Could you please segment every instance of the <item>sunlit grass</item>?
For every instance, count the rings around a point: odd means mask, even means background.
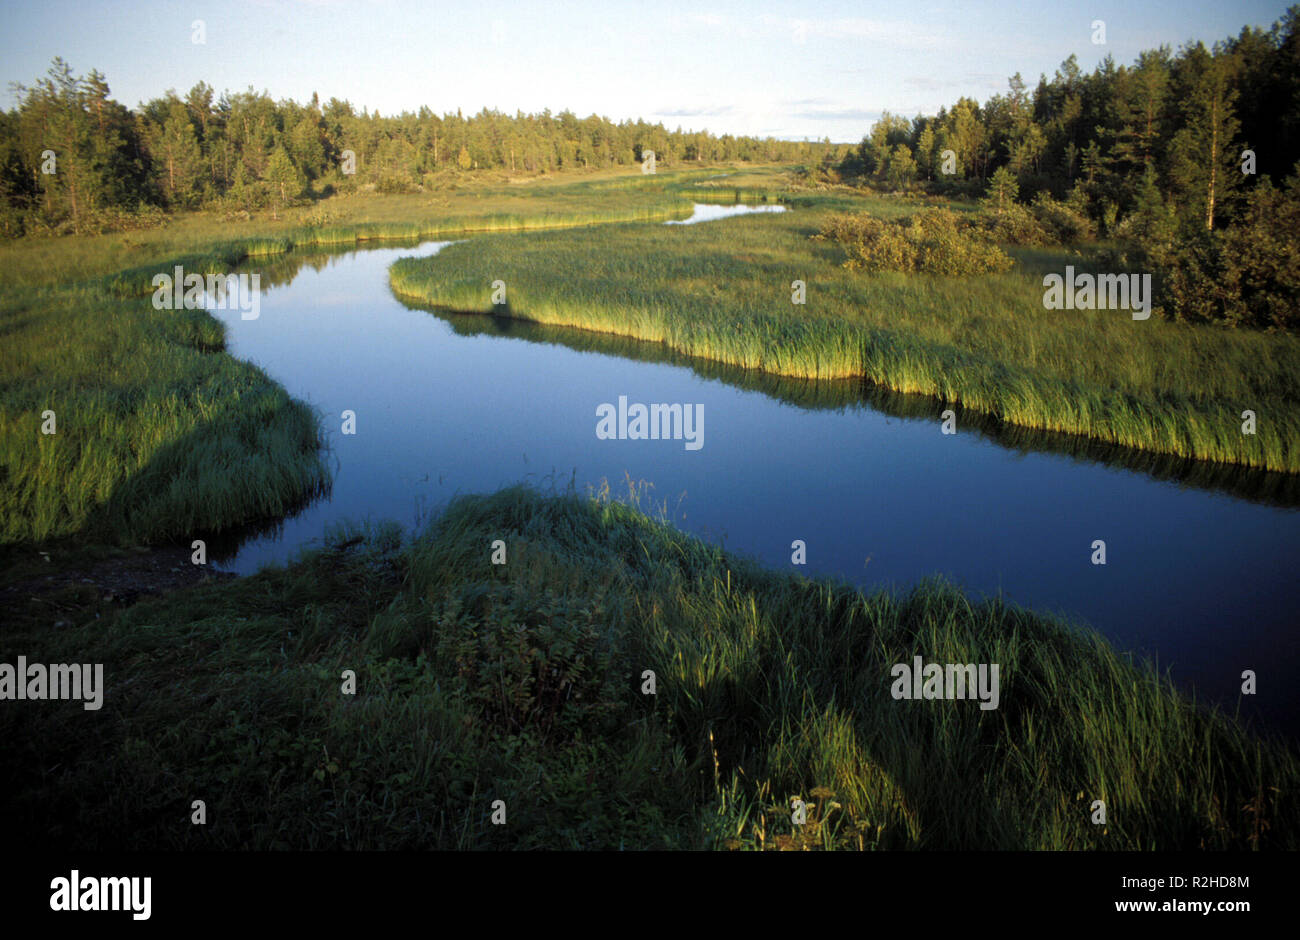
[[[390,281],[397,295],[443,308],[501,314],[661,343],[684,355],[803,379],[861,378],[896,391],[922,394],[1023,427],[1088,436],[1102,442],[1183,457],[1290,472],[1300,471],[1300,412],[1297,408],[1300,344],[1296,337],[1131,319],[1127,311],[1050,311],[1042,305],[1042,273],[1072,264],[1081,271],[1096,267],[1089,257],[1061,249],[1008,249],[1020,262],[1010,273],[959,278],[887,273],[872,276],[843,270],[838,245],[811,239],[827,210],[812,206],[781,215],[743,217],[693,226],[620,226],[534,237],[483,238],[424,259],[403,259],[392,266]],[[490,284],[499,279],[508,284],[507,308],[493,307]],[[885,215],[899,211],[899,200],[873,199],[862,204]],[[1256,435],[1241,433],[1245,409],[1259,416]],[[792,282],[806,282],[806,304],[792,304]]]
[[[335,248],[361,244],[685,218],[692,205],[677,193],[702,170],[646,178],[623,171],[520,186],[490,182],[429,197],[336,199],[291,212],[231,223],[208,212],[184,216],[164,229],[115,235],[20,241],[0,246],[0,374],[0,543],[42,540],[78,534],[84,539],[154,542],[219,531],[283,515],[327,486],[314,415],[258,371],[225,355],[222,326],[203,311],[157,311],[148,303],[158,273],[228,273],[243,266],[272,264],[296,249]],[[57,434],[41,435],[42,413],[55,411]],[[593,194],[614,185],[613,194]]]
[[[28,292],[7,302],[1,322],[7,327],[0,405],[0,542],[43,540],[77,533],[87,541],[164,541],[224,530],[243,522],[280,517],[329,483],[328,471],[320,457],[316,414],[291,398],[258,369],[223,354],[223,327],[203,311],[155,311],[147,301],[113,299],[86,291],[62,291],[51,295]],[[42,434],[46,411],[54,412],[54,434]]]
[[[98,620],[88,607],[61,631],[24,619],[8,631],[34,661],[132,663],[129,683],[108,670],[111,693],[94,721],[68,721],[78,706],[0,710],[0,730],[10,757],[0,775],[19,839],[78,849],[749,848],[1128,850],[1297,849],[1300,762],[1292,746],[1255,737],[1218,714],[1197,708],[1145,665],[1134,665],[1093,632],[1066,626],[996,600],[976,603],[939,581],[906,592],[864,595],[844,585],[769,571],[616,503],[517,489],[457,500],[427,533],[406,544],[389,528],[347,551],[334,547],[237,583],[187,590]],[[895,700],[890,668],[917,655],[927,663],[999,663],[999,708],[981,711],[976,700]],[[208,827],[182,824],[195,793],[208,800]],[[508,545],[508,565],[489,564],[494,538]],[[341,695],[341,670],[356,670],[357,695]],[[808,824],[790,820],[795,796],[808,804]],[[506,801],[508,826],[491,825],[496,799]],[[1106,825],[1092,823],[1096,799],[1106,802]],[[655,695],[642,694],[647,669],[655,673]]]

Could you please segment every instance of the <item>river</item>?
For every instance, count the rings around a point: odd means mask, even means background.
[[[488,492],[521,481],[559,487],[648,481],[652,498],[678,526],[781,569],[844,578],[868,589],[909,586],[926,575],[941,574],[978,596],[1000,593],[1016,603],[1092,625],[1121,649],[1153,657],[1185,688],[1292,736],[1300,729],[1300,645],[1297,640],[1295,560],[1300,556],[1300,480],[1116,453],[1099,455],[1081,441],[958,425],[956,434],[941,433],[938,404],[859,389],[850,383],[814,386],[679,361],[656,347],[573,331],[414,309],[392,297],[385,272],[397,257],[436,253],[446,242],[286,260],[264,283],[259,319],[221,311],[231,354],[259,365],[294,396],[320,409],[335,469],[332,491],[271,531],[245,538],[218,566],[246,574],[267,563],[287,561],[339,520],[419,522],[456,494]],[[683,440],[600,439],[597,407],[629,403],[678,403],[703,410],[702,447],[689,449]],[[1240,695],[1244,670],[1257,673],[1258,695]],[[806,566],[791,565],[794,540],[806,542]],[[355,412],[355,434],[341,434],[344,410]],[[1106,542],[1106,565],[1093,564],[1095,540]]]

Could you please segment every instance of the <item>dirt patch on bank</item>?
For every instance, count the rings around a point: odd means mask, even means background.
[[[143,598],[214,580],[237,578],[233,573],[218,571],[210,565],[194,565],[191,560],[192,550],[183,544],[122,551],[105,558],[60,560],[57,548],[47,552],[33,550],[31,559],[25,559],[14,574],[14,579],[0,589],[0,608],[11,613],[19,611],[38,616],[42,613],[53,621],[102,604],[120,607],[130,606]]]

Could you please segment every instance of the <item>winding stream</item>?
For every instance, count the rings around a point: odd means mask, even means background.
[[[221,310],[231,353],[260,366],[294,396],[320,409],[336,463],[332,492],[278,526],[234,545],[219,566],[242,573],[289,559],[340,520],[417,522],[458,493],[489,492],[516,482],[600,484],[625,492],[625,478],[652,482],[651,496],[683,528],[781,569],[841,577],[864,587],[906,586],[940,572],[976,595],[1003,592],[1011,601],[1092,624],[1120,648],[1153,656],[1183,687],[1292,736],[1300,729],[1300,647],[1297,637],[1295,560],[1300,557],[1300,483],[1293,479],[1121,454],[1098,457],[1084,442],[963,427],[954,435],[941,434],[936,405],[844,385],[808,386],[677,360],[655,346],[488,317],[456,316],[412,308],[391,296],[386,269],[397,257],[435,253],[447,242],[288,259],[280,275],[264,276],[261,316],[251,322]],[[596,435],[598,405],[627,402],[701,405],[704,446],[689,450],[682,440],[601,440]],[[1239,696],[1244,669],[1258,674],[1259,695]],[[806,541],[807,566],[791,566],[791,542]],[[356,412],[356,435],[340,434],[343,410]],[[1090,563],[1096,539],[1106,540],[1107,565]]]

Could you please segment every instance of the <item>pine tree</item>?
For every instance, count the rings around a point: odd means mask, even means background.
[[[188,208],[194,204],[204,171],[202,156],[194,129],[184,108],[179,103],[167,120],[154,146],[159,182],[168,202],[174,205]]]
[[[915,158],[919,173],[927,180],[933,178],[936,139],[933,128],[928,123],[919,134]]]
[[[1016,202],[1019,191],[1019,185],[1014,173],[1008,167],[1000,167],[991,175],[986,192],[986,198],[988,202],[996,207],[996,211],[1000,214],[1010,205]]]
[[[325,151],[318,119],[308,111],[295,125],[290,136],[289,145],[292,149],[292,157],[308,178],[315,178],[321,174],[325,164]]]
[[[290,201],[300,195],[306,184],[305,178],[300,171],[293,163],[283,146],[279,146],[271,153],[264,179],[273,186],[279,197],[279,203],[282,207],[288,205]]]
[[[1206,231],[1214,231],[1216,219],[1241,185],[1240,150],[1236,141],[1239,125],[1235,115],[1236,91],[1230,86],[1228,63],[1224,58],[1212,58],[1206,55],[1190,64],[1194,71],[1183,108],[1184,126],[1175,135],[1171,144],[1171,176],[1182,202],[1199,217]]]
[[[901,188],[916,177],[916,164],[909,148],[904,144],[898,144],[890,154],[886,171],[886,177],[892,187],[896,189]]]

